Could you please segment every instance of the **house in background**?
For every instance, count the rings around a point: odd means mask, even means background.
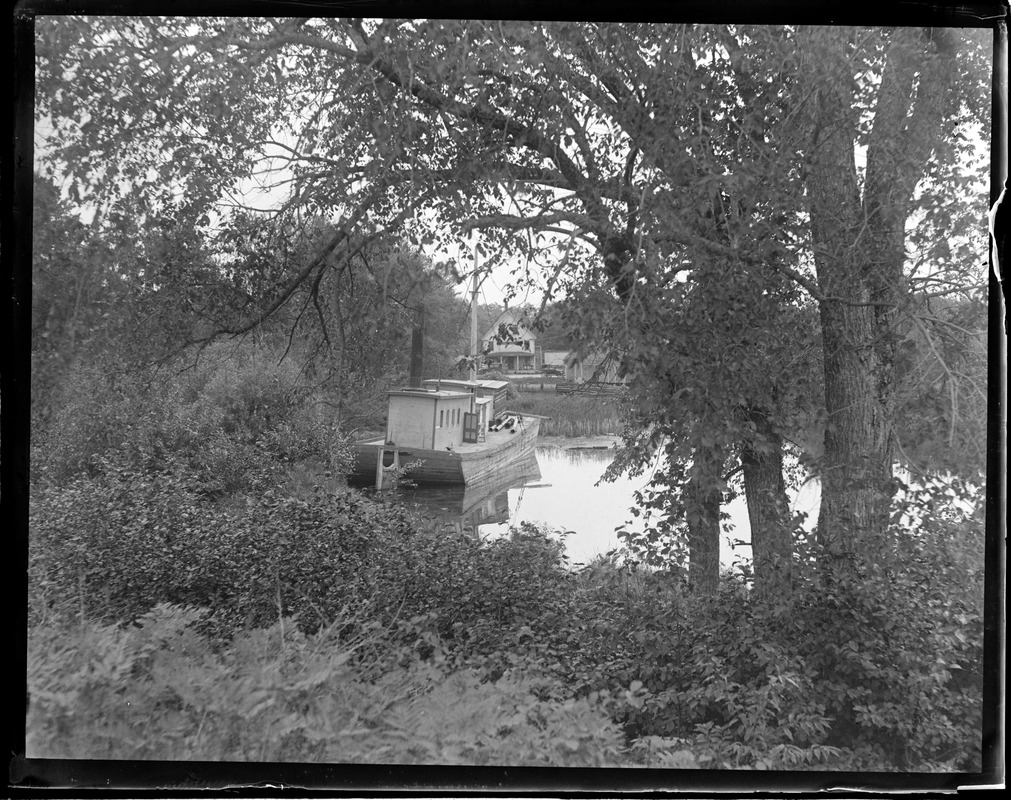
[[[582,383],[588,382],[609,384],[620,383],[625,383],[625,378],[619,374],[621,360],[615,352],[592,351],[584,354],[574,350],[565,357],[565,377],[567,381]]]
[[[564,374],[565,368],[565,359],[570,354],[570,350],[544,350],[538,349],[538,361],[537,365],[540,370],[553,368]]]
[[[488,367],[512,373],[525,371],[532,372],[537,368],[536,359],[536,335],[523,324],[524,312],[520,309],[507,309],[502,312],[482,338],[481,345],[481,353],[484,364]]]

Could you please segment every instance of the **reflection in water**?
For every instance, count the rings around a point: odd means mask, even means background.
[[[624,477],[612,482],[600,481],[614,454],[610,449],[572,449],[556,447],[543,447],[536,450],[542,478],[540,485],[510,491],[511,516],[508,524],[481,527],[482,536],[504,535],[509,526],[525,521],[546,525],[550,528],[568,532],[565,538],[566,553],[571,563],[584,563],[620,545],[615,531],[633,519],[628,509],[634,504],[634,493],[646,483],[646,477],[630,478]]]
[[[510,527],[525,521],[545,525],[554,530],[569,532],[565,539],[567,555],[572,563],[583,563],[618,546],[615,530],[632,518],[628,509],[634,502],[633,493],[645,483],[645,477],[598,483],[615,454],[609,443],[578,448],[538,447],[534,458],[498,476],[492,485],[402,490],[398,491],[404,502],[423,508],[427,514],[434,515],[459,532],[475,532],[483,538],[492,538],[506,534]]]
[[[494,482],[464,487],[401,489],[398,493],[404,502],[422,508],[426,514],[439,518],[451,529],[491,538],[505,535],[511,527],[525,521],[545,525],[551,529],[565,532],[564,541],[570,564],[584,563],[619,546],[616,529],[642,530],[644,523],[628,511],[634,503],[634,493],[648,482],[647,474],[634,478],[622,477],[613,482],[598,482],[615,454],[609,440],[602,444],[580,447],[537,446],[536,455],[498,475]],[[728,514],[721,543],[721,561],[726,567],[737,561],[750,559],[750,535],[744,498],[737,498],[724,509]],[[795,507],[817,508],[817,487],[809,483],[795,500]]]
[[[433,516],[460,533],[468,531],[480,533],[484,525],[508,523],[510,518],[508,489],[538,482],[540,475],[538,461],[533,453],[528,458],[511,465],[495,475],[493,479],[461,486],[402,488],[396,491],[402,503],[424,510],[428,515]]]

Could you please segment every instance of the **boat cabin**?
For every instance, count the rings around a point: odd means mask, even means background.
[[[426,379],[422,381],[422,385],[427,388],[472,392],[478,397],[492,397],[498,406],[507,399],[509,381],[503,380],[479,379],[473,380],[440,378],[438,379]]]
[[[464,443],[477,441],[479,417],[475,410],[475,397],[473,393],[425,388],[412,388],[390,392],[386,438],[387,445],[433,450],[451,449]]]
[[[474,413],[478,414],[479,431],[483,432],[488,430],[488,426],[494,417],[496,408],[502,406],[507,398],[508,381],[496,380],[436,379],[427,379],[422,382],[423,388],[471,393],[475,399]]]

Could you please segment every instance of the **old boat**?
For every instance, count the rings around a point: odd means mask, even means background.
[[[351,478],[358,483],[372,483],[379,489],[390,488],[401,476],[418,485],[466,485],[490,479],[497,473],[533,455],[542,417],[510,411],[496,413],[496,395],[501,393],[504,382],[475,380],[427,380],[419,387],[409,387],[389,392],[387,425],[384,437],[354,443],[355,462]]]
[[[506,398],[507,381],[477,380],[476,373],[478,358],[476,321],[478,274],[475,250],[475,265],[471,298],[470,379],[420,379],[421,345],[420,324],[416,324],[412,350],[411,386],[388,393],[387,427],[384,437],[354,443],[355,462],[350,478],[357,483],[372,483],[380,490],[396,485],[402,477],[418,485],[467,485],[487,480],[533,454],[542,416],[500,410]]]

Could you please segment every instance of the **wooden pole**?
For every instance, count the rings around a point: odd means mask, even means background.
[[[420,388],[422,384],[424,349],[424,304],[420,302],[416,309],[412,333],[410,368],[410,381],[409,385],[413,388]]]
[[[478,284],[478,256],[476,243],[475,239],[474,250],[474,268],[472,280],[471,303],[471,338],[470,365],[469,376],[470,380],[476,380],[477,374],[477,306]]]

